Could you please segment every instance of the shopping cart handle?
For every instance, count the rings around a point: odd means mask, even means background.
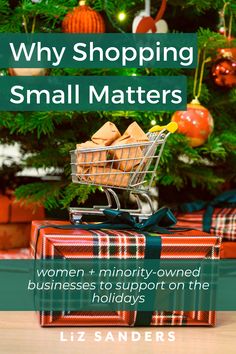
[[[178,124],[175,122],[170,122],[170,123],[164,126],[157,125],[153,127],[148,131],[152,133],[153,133],[161,131],[166,129],[167,130],[171,133],[174,133],[178,128]]]

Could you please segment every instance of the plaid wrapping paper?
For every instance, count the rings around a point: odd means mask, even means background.
[[[133,231],[117,230],[65,230],[53,228],[46,228],[39,230],[42,225],[52,224],[52,221],[32,221],[31,244],[31,253],[33,257],[40,258],[61,257],[73,259],[74,258],[103,258],[107,259],[116,258],[122,259],[132,258],[136,259],[140,258],[144,258],[146,239],[145,235]],[[172,234],[161,235],[162,241],[161,258],[166,259],[175,258],[204,258],[215,259],[219,258],[220,246],[220,239],[216,237],[194,230],[189,231],[183,231]],[[63,312],[42,312],[40,315],[40,324],[43,326],[134,326],[137,313],[129,311],[118,311],[116,312],[73,312],[67,313]],[[172,326],[204,325],[207,326],[215,324],[215,311],[194,311],[190,312],[178,311],[172,312],[154,312],[152,317],[151,326],[161,326],[165,325]],[[59,221],[57,222],[53,221],[53,224],[62,225],[67,225],[70,223]]]
[[[216,235],[223,238],[223,240],[236,241],[236,208],[215,208],[212,219],[212,223],[210,231],[211,235]],[[196,211],[189,213],[179,213],[177,216],[178,221],[176,227],[190,227],[198,230],[202,230],[202,225],[204,210]]]

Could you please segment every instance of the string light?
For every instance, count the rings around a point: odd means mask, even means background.
[[[123,21],[126,19],[126,14],[124,12],[120,12],[118,15],[118,20],[122,22]]]

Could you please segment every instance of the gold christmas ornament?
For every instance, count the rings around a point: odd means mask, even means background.
[[[11,76],[45,76],[47,72],[47,69],[43,68],[9,68],[8,71]]]

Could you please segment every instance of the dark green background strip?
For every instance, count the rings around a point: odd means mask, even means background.
[[[139,260],[135,259],[131,260],[86,260],[81,259],[73,260],[57,260],[0,260],[0,311],[21,311],[43,310],[50,311],[104,311],[127,310],[150,311],[156,310],[161,311],[183,310],[187,311],[196,310],[236,310],[236,260],[159,260]],[[177,288],[169,289],[170,284],[179,284]],[[152,287],[158,284],[158,288],[153,291]],[[205,283],[209,284],[208,288],[202,288]],[[180,274],[175,274],[176,270],[181,270]],[[110,289],[106,289],[104,284],[108,284]],[[166,285],[161,288],[161,282]],[[119,270],[118,274],[112,272]],[[191,289],[188,287],[191,282]],[[125,290],[120,290],[123,286]]]

